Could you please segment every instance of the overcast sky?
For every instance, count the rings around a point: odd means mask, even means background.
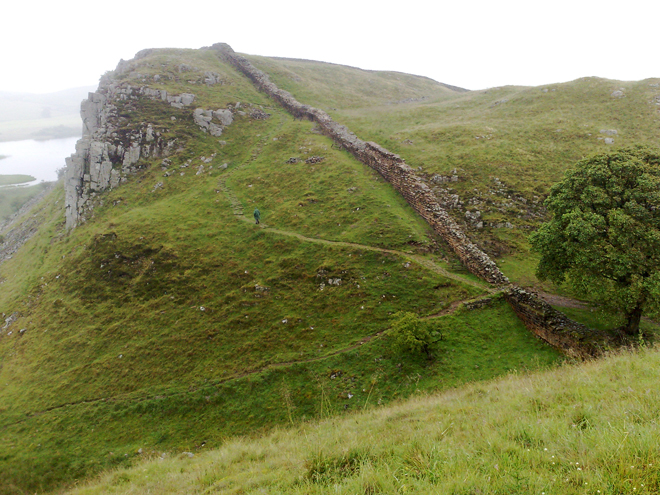
[[[77,0],[3,2],[0,35],[0,91],[45,92],[96,84],[105,71],[114,69],[119,59],[130,59],[140,49],[158,47],[196,48],[226,41],[239,53],[312,59],[369,69],[392,70],[427,76],[438,81],[474,90],[503,85],[541,85],[593,76],[622,80],[637,80],[660,76],[659,32],[660,4],[657,0],[598,1],[592,0],[560,0],[541,2],[526,0],[421,1],[301,0],[272,0],[157,2],[134,0],[81,1]]]

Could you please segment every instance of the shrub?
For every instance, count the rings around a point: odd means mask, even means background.
[[[399,352],[416,354],[422,352],[430,358],[432,357],[431,350],[433,345],[443,338],[432,330],[429,323],[420,319],[419,315],[409,312],[399,312],[393,315],[393,322],[389,333],[393,340],[393,348]]]

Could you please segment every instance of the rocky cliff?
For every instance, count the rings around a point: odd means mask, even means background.
[[[192,93],[170,94],[167,90],[153,88],[144,83],[158,83],[159,75],[153,76],[148,79],[139,75],[137,86],[133,77],[127,79],[119,77],[135,68],[139,60],[150,54],[150,49],[137,54],[133,61],[120,61],[116,70],[105,75],[102,79],[96,92],[92,92],[81,104],[81,115],[83,122],[83,136],[76,145],[76,152],[66,160],[65,178],[66,226],[69,230],[87,219],[94,207],[94,199],[103,191],[114,188],[144,166],[144,159],[166,157],[185,145],[163,122],[141,122],[136,126],[134,117],[139,111],[140,102],[146,100],[161,106],[162,113],[168,113],[172,122],[190,118],[203,131],[215,136],[221,135],[222,129],[232,123],[233,115],[230,109],[211,110],[193,107],[197,97]],[[203,84],[212,85],[222,82],[217,74],[206,72],[203,77]],[[179,71],[185,72],[193,68],[179,67]]]

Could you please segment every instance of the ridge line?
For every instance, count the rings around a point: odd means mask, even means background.
[[[460,227],[437,201],[432,191],[403,159],[374,142],[364,142],[346,127],[334,121],[326,112],[297,101],[292,94],[277,87],[266,73],[254,67],[250,61],[238,54],[227,43],[218,43],[211,47],[218,55],[246,76],[259,89],[273,98],[296,118],[305,118],[316,123],[323,133],[349,152],[358,160],[375,170],[403,196],[408,203],[449,245],[469,271],[484,280],[504,290],[505,298],[523,324],[535,335],[560,351],[570,356],[583,359],[599,356],[610,346],[621,344],[612,336],[572,320],[539,297],[535,292],[526,290],[510,282],[489,256],[470,240]]]

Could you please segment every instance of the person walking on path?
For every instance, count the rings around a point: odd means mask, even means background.
[[[255,214],[253,214],[257,225],[258,224],[260,223],[260,211],[256,208],[255,207],[254,213]]]

